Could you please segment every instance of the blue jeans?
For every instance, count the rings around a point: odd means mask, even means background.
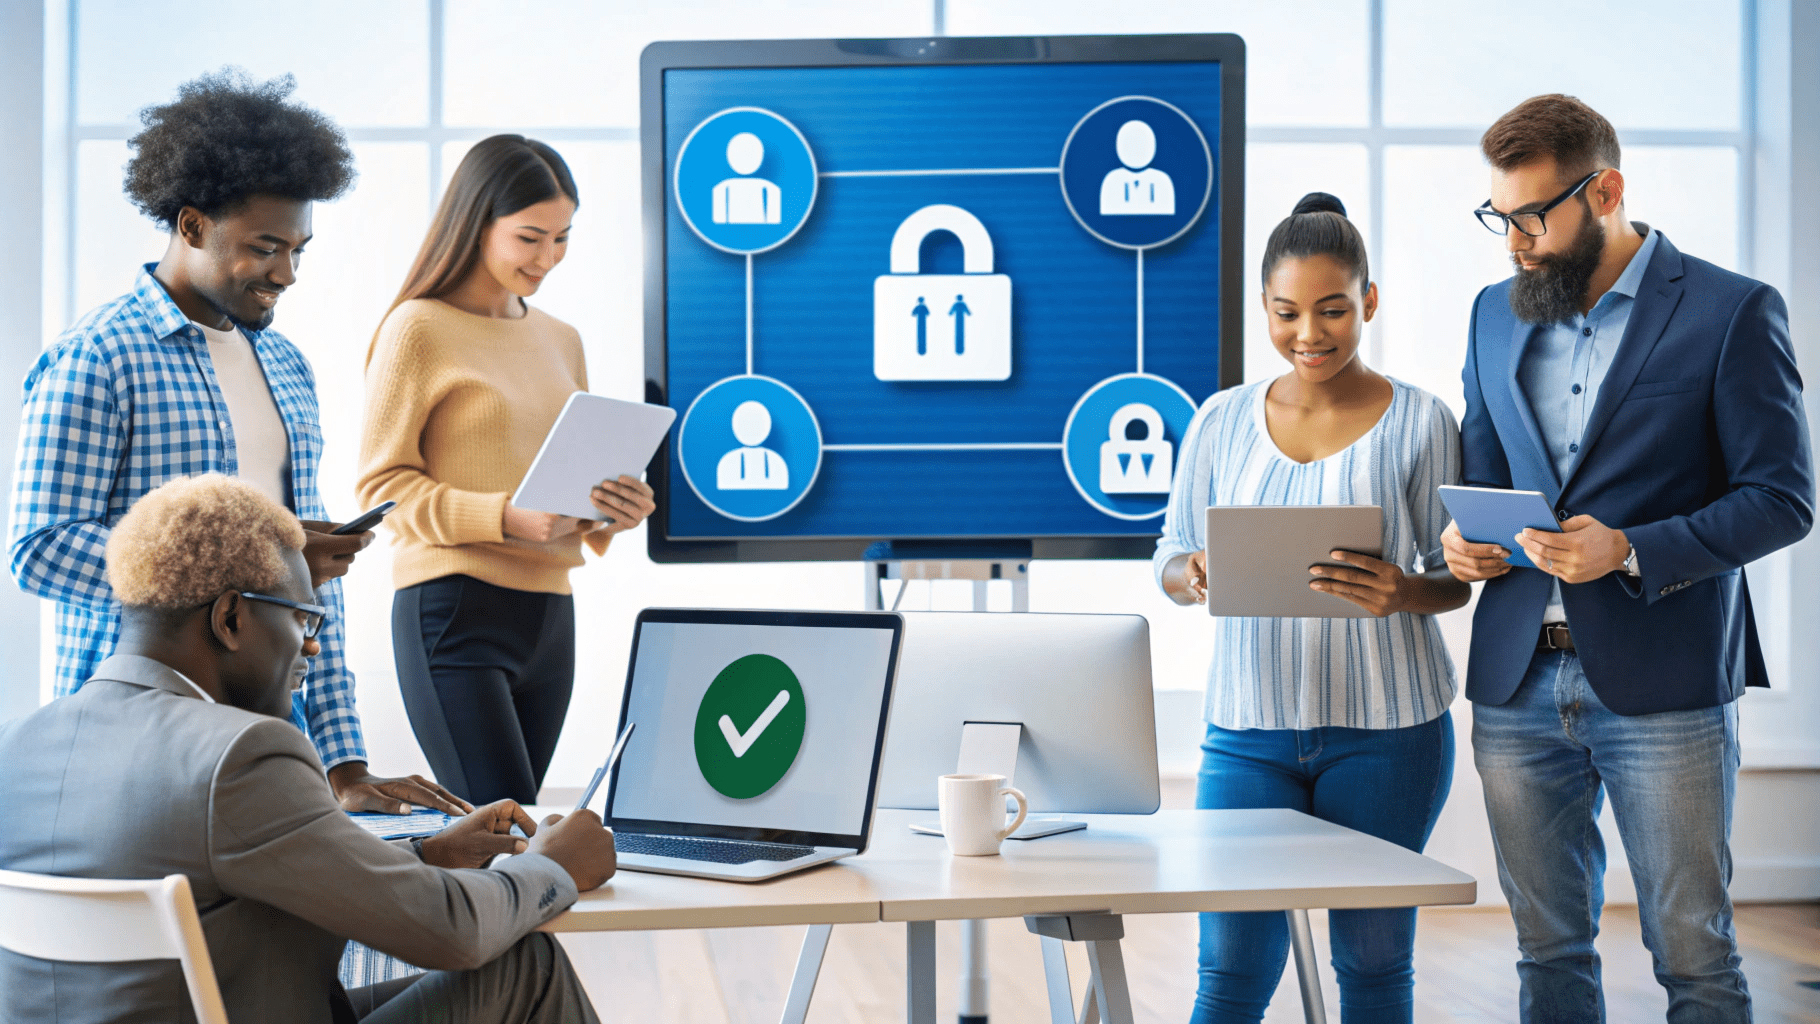
[[[1515,921],[1520,952],[1521,1012],[1524,1023],[1604,1021],[1599,955],[1594,946],[1603,900],[1605,853],[1597,820],[1607,791],[1637,888],[1643,941],[1653,956],[1655,974],[1670,996],[1667,1020],[1673,1024],[1749,1021],[1750,1000],[1736,947],[1729,896],[1731,861],[1728,842],[1738,761],[1736,705],[1626,717],[1604,708],[1572,652],[1537,652],[1520,687],[1504,706],[1475,705],[1472,740],[1498,858],[1500,881]]]
[[[1195,806],[1205,809],[1290,808],[1420,852],[1431,832],[1451,786],[1455,742],[1450,712],[1430,722],[1409,728],[1378,730],[1332,727],[1303,730],[1228,730],[1208,725]],[[1260,1021],[1284,971],[1290,944],[1286,914],[1279,912],[1229,912],[1200,914],[1199,984],[1192,1024]],[[1408,1023],[1413,1017],[1413,948],[1416,914],[1414,908],[1330,911],[1329,916],[1333,966],[1340,986],[1342,1020],[1348,1024]]]

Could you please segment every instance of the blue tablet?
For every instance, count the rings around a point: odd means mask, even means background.
[[[1514,539],[1525,527],[1550,532],[1561,532],[1550,504],[1543,492],[1448,485],[1438,487],[1440,496],[1464,538],[1470,542],[1499,544],[1510,552],[1508,562],[1513,566],[1537,568]]]

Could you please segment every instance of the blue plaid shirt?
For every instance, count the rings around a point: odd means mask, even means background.
[[[58,697],[76,691],[115,647],[120,629],[119,607],[105,575],[104,551],[111,529],[140,497],[170,480],[210,472],[237,475],[236,441],[205,339],[153,277],[151,263],[140,271],[133,291],[86,314],[41,355],[25,379],[23,415],[10,521],[10,568],[21,589],[56,602]],[[293,703],[293,720],[313,739],[325,768],[366,757],[355,705],[354,680],[346,667],[342,586],[337,579],[318,589],[319,601],[331,610],[304,688]],[[301,352],[279,333],[247,331],[290,439],[292,509],[303,519],[327,520],[316,479],[323,445],[313,371]]]

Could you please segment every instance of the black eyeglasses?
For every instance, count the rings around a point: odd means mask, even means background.
[[[1511,227],[1528,236],[1539,237],[1546,233],[1545,215],[1580,191],[1604,170],[1600,169],[1592,173],[1536,210],[1504,214],[1492,208],[1490,199],[1473,211],[1481,223],[1491,232],[1501,236],[1506,235]]]
[[[319,605],[300,603],[277,597],[253,592],[240,592],[239,596],[246,599],[270,603],[305,613],[304,628],[304,635],[307,640],[316,637],[326,623],[329,613],[328,609]]]

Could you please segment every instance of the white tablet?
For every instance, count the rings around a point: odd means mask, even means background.
[[[1208,611],[1214,616],[1325,618],[1372,617],[1372,613],[1344,598],[1310,589],[1310,568],[1317,564],[1336,564],[1330,553],[1339,549],[1381,558],[1382,548],[1382,508],[1378,506],[1213,506],[1206,509],[1206,555],[1208,570]]]
[[[516,507],[592,520],[609,519],[592,504],[589,496],[592,488],[603,480],[642,475],[677,414],[673,408],[619,400],[577,391],[571,395],[511,501]]]

